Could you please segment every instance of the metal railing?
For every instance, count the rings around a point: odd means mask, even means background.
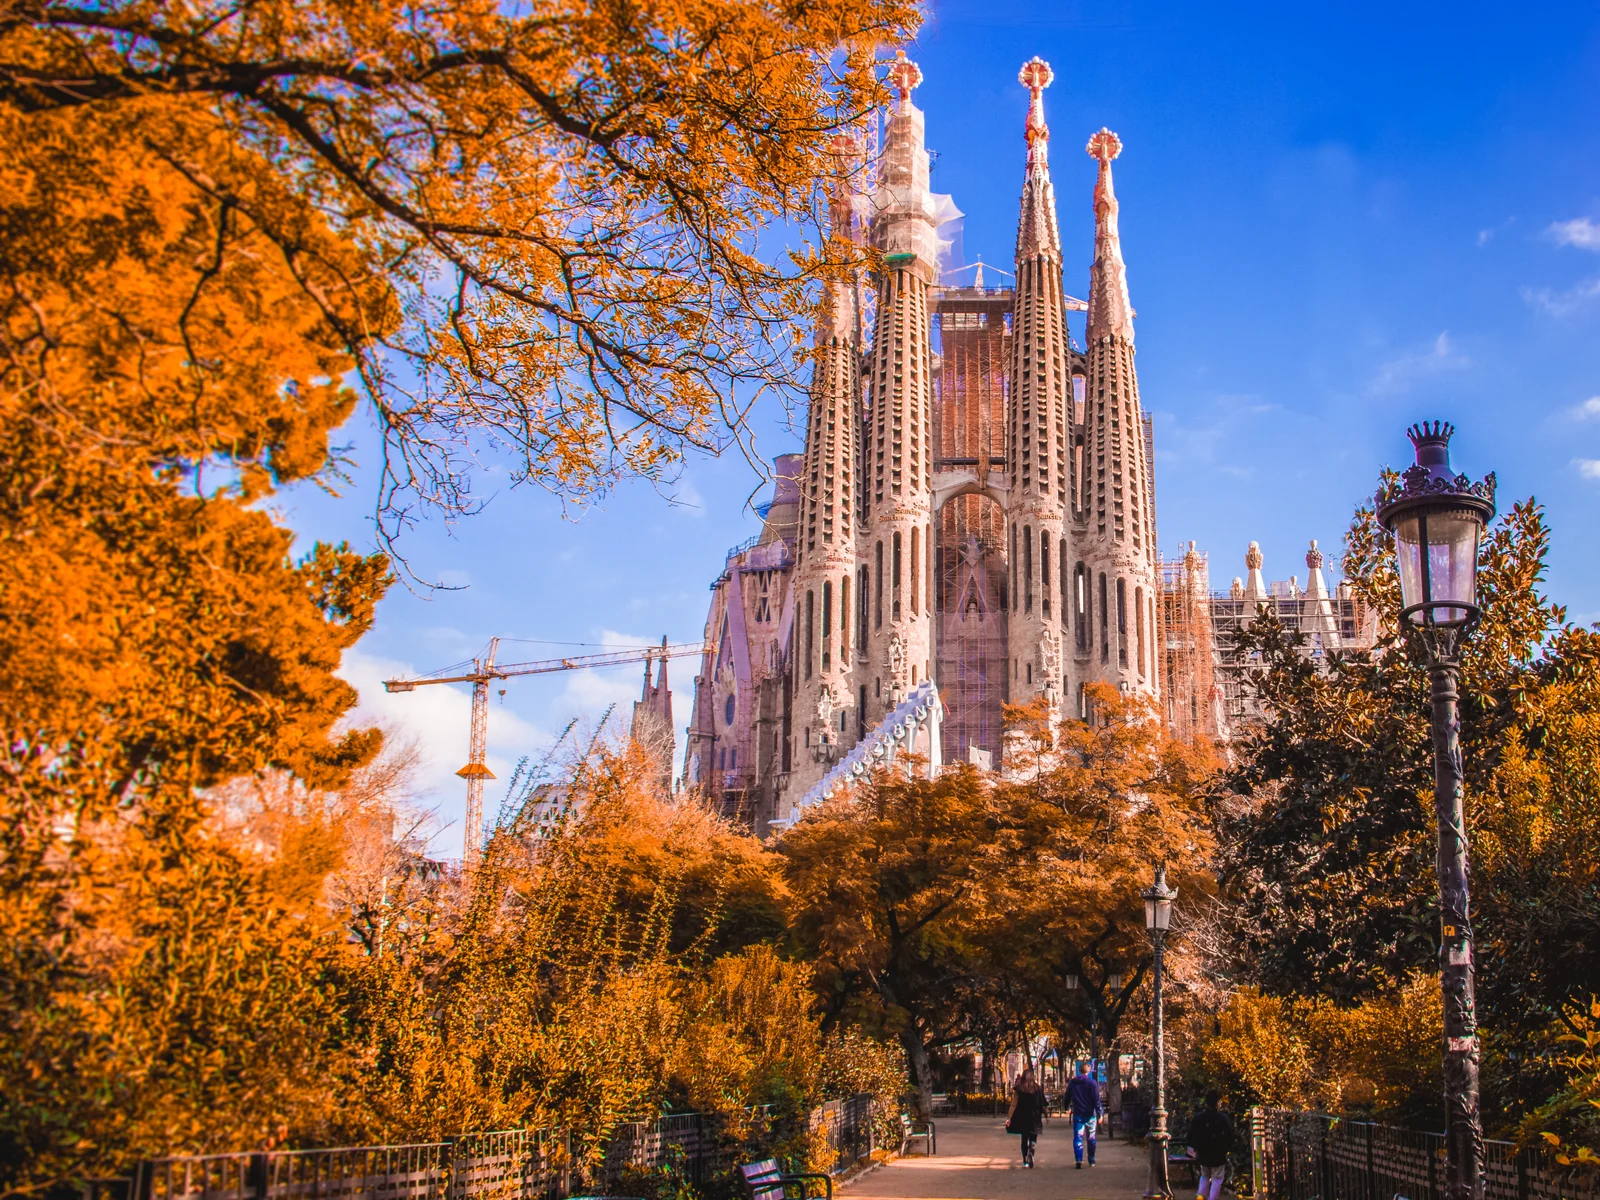
[[[811,1130],[824,1129],[831,1155],[828,1165],[829,1172],[839,1173],[853,1166],[862,1159],[870,1156],[874,1147],[873,1124],[873,1095],[865,1093],[827,1102],[810,1113]]]
[[[520,1130],[473,1134],[448,1142],[401,1145],[171,1157],[140,1162],[129,1184],[133,1200],[396,1200],[461,1200],[467,1196],[498,1200],[532,1200],[565,1195],[570,1181],[568,1147],[561,1133]]]
[[[1442,1133],[1411,1130],[1312,1113],[1260,1108],[1251,1111],[1252,1174],[1257,1196],[1277,1200],[1443,1200],[1445,1192],[1445,1139]],[[1600,1200],[1600,1189],[1593,1171],[1563,1167],[1542,1153],[1501,1141],[1485,1140],[1486,1200]]]
[[[695,1113],[666,1115],[654,1121],[623,1124],[610,1132],[593,1167],[575,1161],[570,1137],[561,1130],[512,1130],[469,1134],[449,1141],[417,1144],[168,1157],[141,1161],[127,1180],[94,1180],[93,1200],[559,1200],[587,1187],[608,1192],[630,1176],[668,1171],[699,1187],[731,1172],[740,1162],[768,1156],[788,1133],[765,1107],[748,1111],[737,1125],[719,1116]],[[865,1094],[826,1103],[810,1114],[810,1129],[825,1125],[833,1152],[832,1171],[844,1170],[871,1151],[872,1096]]]

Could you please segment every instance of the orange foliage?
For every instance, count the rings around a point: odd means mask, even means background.
[[[807,217],[831,162],[830,139],[883,97],[872,63],[877,45],[905,41],[920,18],[911,0],[673,0],[644,6],[553,0],[512,7],[490,0],[427,6],[404,0],[333,3],[116,0],[101,6],[15,5],[0,31],[0,145],[22,158],[2,184],[24,252],[3,251],[15,273],[74,280],[70,257],[89,267],[80,294],[133,322],[111,338],[140,346],[145,366],[198,390],[198,376],[234,372],[216,346],[300,337],[359,370],[389,442],[387,498],[472,508],[466,442],[476,434],[511,453],[517,476],[577,497],[627,473],[657,478],[690,446],[719,447],[770,383],[792,384],[795,335],[822,257],[774,255],[756,242],[773,223]],[[0,299],[30,373],[49,373],[50,346],[86,343],[80,320],[31,285]],[[278,463],[321,464],[320,442],[285,431]],[[168,287],[142,267],[167,251],[188,269]],[[231,296],[230,320],[186,309],[196,295],[204,306]],[[296,376],[306,352],[290,345],[282,376]],[[280,398],[277,377],[257,391],[259,404]],[[224,442],[234,431],[224,418],[212,430]],[[49,247],[42,262],[27,257],[40,239]],[[314,372],[337,380],[346,366]]]

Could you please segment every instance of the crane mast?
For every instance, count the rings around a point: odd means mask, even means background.
[[[474,866],[482,850],[482,823],[484,780],[495,777],[486,765],[489,680],[494,669],[500,639],[492,637],[486,658],[474,661],[474,669],[468,761],[456,774],[466,780],[467,790],[463,861],[464,869]]]
[[[464,869],[475,867],[483,850],[483,800],[485,780],[496,778],[486,764],[490,681],[522,675],[543,674],[645,661],[647,668],[652,661],[704,653],[702,643],[669,644],[664,636],[660,645],[612,652],[506,664],[497,663],[500,638],[491,638],[485,657],[473,659],[471,672],[454,674],[436,673],[426,676],[384,680],[385,691],[392,693],[409,692],[420,686],[466,682],[473,685],[472,695],[468,762],[455,773],[466,781],[467,797],[463,855]]]

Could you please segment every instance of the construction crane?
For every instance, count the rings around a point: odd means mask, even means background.
[[[469,868],[481,854],[484,781],[495,777],[486,764],[489,684],[491,680],[627,664],[703,654],[702,643],[669,644],[665,635],[660,645],[611,652],[518,663],[501,664],[496,661],[501,638],[491,638],[485,657],[473,659],[470,672],[446,673],[456,668],[412,678],[397,678],[383,681],[387,693],[409,692],[420,686],[469,682],[473,685],[468,763],[455,773],[467,781],[467,802],[463,862]]]

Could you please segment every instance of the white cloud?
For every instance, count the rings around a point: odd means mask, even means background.
[[[643,664],[632,663],[624,666],[585,669],[567,673],[560,703],[563,708],[598,715],[607,705],[616,705],[617,714],[626,720],[631,719],[631,704],[639,699],[643,673]],[[597,631],[601,649],[590,652],[599,653],[634,649],[659,643],[659,635],[654,637],[604,629]]]
[[[1490,229],[1481,229],[1476,236],[1476,242],[1477,246],[1481,247],[1485,245],[1491,240],[1494,235],[1494,230]]]
[[[1524,287],[1521,291],[1523,299],[1537,310],[1551,316],[1560,318],[1568,316],[1600,297],[1600,276],[1583,282],[1570,289],[1558,292],[1550,288],[1536,288]]]
[[[1600,394],[1588,399],[1570,410],[1572,416],[1580,420],[1586,420],[1600,418]]]
[[[1573,460],[1580,473],[1586,479],[1600,480],[1600,459],[1580,459]]]
[[[1547,235],[1560,244],[1592,251],[1600,252],[1600,225],[1585,217],[1580,217],[1571,220],[1553,223],[1547,230]]]
[[[459,825],[464,805],[464,784],[454,773],[466,762],[469,751],[471,688],[469,684],[448,684],[420,687],[408,692],[391,694],[383,688],[383,679],[421,674],[415,665],[366,653],[354,647],[346,651],[337,674],[358,690],[359,703],[347,720],[355,724],[376,723],[415,739],[421,753],[418,782],[429,802],[438,804],[440,823],[453,826],[435,845],[445,854],[459,853]],[[490,820],[519,757],[548,747],[551,736],[500,704],[491,692],[487,764],[501,782],[487,785],[486,818]]]
[[[1427,347],[1401,354],[1381,364],[1369,385],[1369,391],[1375,394],[1392,394],[1407,391],[1418,381],[1441,373],[1465,369],[1473,365],[1470,357],[1460,351],[1445,332],[1441,332]]]

